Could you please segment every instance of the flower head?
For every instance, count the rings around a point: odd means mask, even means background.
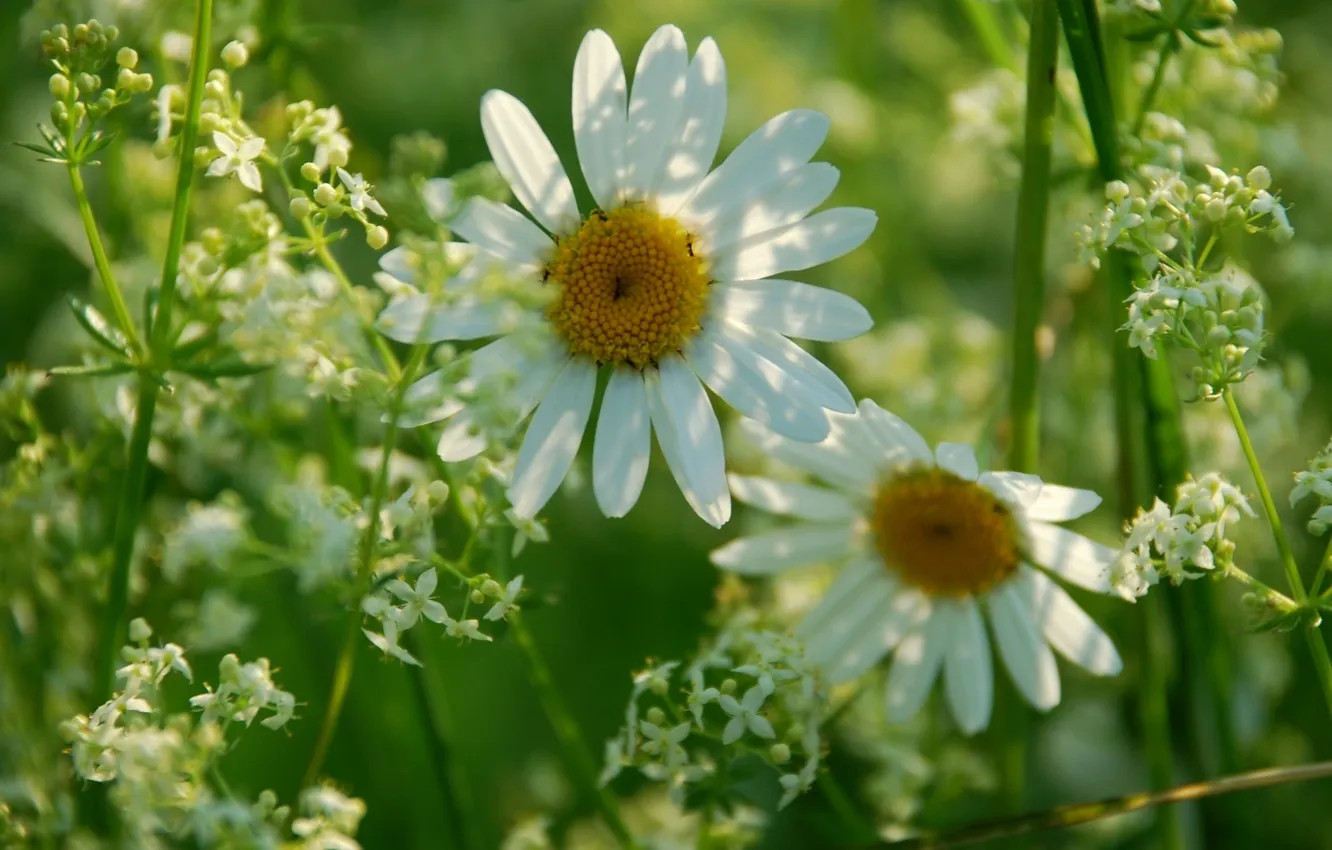
[[[508,206],[472,198],[451,226],[475,247],[477,261],[547,288],[552,299],[519,330],[479,351],[501,354],[522,381],[516,391],[522,418],[535,411],[520,449],[509,492],[517,517],[532,517],[546,504],[568,472],[590,421],[599,370],[610,371],[593,444],[593,490],[604,514],[621,517],[635,505],[646,477],[652,432],[687,502],[708,522],[719,527],[730,517],[720,426],[704,386],[740,411],[797,440],[816,441],[828,434],[827,410],[853,411],[855,401],[837,377],[790,338],[830,341],[855,337],[872,325],[865,308],[841,293],[768,277],[825,263],[859,246],[877,221],[869,209],[836,208],[810,215],[829,196],[839,177],[835,167],[810,161],[828,132],[828,118],[809,109],[781,113],[751,135],[716,169],[712,169],[726,113],[725,70],[717,45],[705,38],[691,60],[681,30],[667,25],[656,31],[641,52],[631,88],[612,40],[599,29],[586,35],[574,64],[573,121],[578,158],[598,208],[582,212],[555,150],[525,105],[506,92],[490,91],[482,98],[482,127],[496,166],[534,222]],[[390,304],[378,326],[392,338],[419,341],[478,338],[506,333],[506,317],[491,309],[460,316],[456,303],[435,309],[425,297]]]
[[[1044,483],[1036,476],[1012,472],[981,472],[970,446],[944,442],[933,450],[906,422],[865,400],[855,414],[831,414],[831,434],[819,444],[801,444],[759,428],[749,429],[764,451],[822,479],[828,487],[733,475],[730,483],[736,498],[765,510],[798,518],[798,525],[736,540],[712,553],[716,565],[745,574],[770,574],[798,566],[827,562],[844,564],[834,584],[796,630],[810,657],[835,682],[856,677],[891,652],[894,656],[885,694],[890,718],[901,721],[919,710],[941,670],[952,711],[962,729],[971,734],[988,725],[993,699],[992,660],[983,616],[988,614],[1000,656],[1021,693],[1037,709],[1048,710],[1060,701],[1059,676],[1052,649],[1096,675],[1117,675],[1122,665],[1112,642],[1050,576],[1102,593],[1111,592],[1110,569],[1118,553],[1057,525],[1093,510],[1101,501],[1093,492]]]
[[[220,131],[213,131],[212,138],[220,156],[211,162],[207,171],[208,176],[223,176],[235,172],[242,185],[256,192],[262,192],[262,179],[254,160],[262,153],[265,143],[262,137],[249,137],[237,143],[231,136]]]

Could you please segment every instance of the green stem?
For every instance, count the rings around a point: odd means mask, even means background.
[[[965,846],[1047,830],[1059,829],[1112,817],[1148,808],[1289,783],[1310,781],[1332,777],[1332,761],[1291,767],[1263,769],[1203,782],[1185,784],[1161,791],[1131,794],[1101,801],[1075,804],[1017,818],[974,825],[949,833],[923,836],[879,846],[903,850],[923,850],[927,848],[948,848]]]
[[[171,317],[177,290],[178,268],[188,219],[190,191],[195,170],[194,160],[202,98],[208,71],[209,54],[211,49],[211,20],[213,0],[197,0],[193,50],[183,127],[180,139],[178,171],[169,236],[158,297],[157,317],[150,328],[145,329],[149,335],[153,358],[162,366],[167,365],[172,338]]]
[[[450,840],[448,846],[458,848],[479,848],[487,843],[466,827],[475,820],[466,818],[467,813],[475,811],[474,801],[466,775],[454,753],[450,741],[444,694],[434,674],[435,668],[431,661],[432,647],[414,630],[406,634],[410,650],[422,662],[421,666],[408,666],[414,693],[427,727],[426,736],[440,788],[440,796]]]
[[[320,230],[316,229],[307,218],[302,223],[312,243],[315,255],[339,283],[344,292],[355,306],[354,285],[341,266],[328,248],[328,242]],[[363,331],[380,356],[390,380],[396,381],[401,373],[399,362],[387,340],[370,325],[363,323]]]
[[[140,345],[135,326],[125,301],[123,293],[114,277],[96,222],[79,166],[71,160],[68,164],[68,172],[76,202],[93,256],[96,269],[106,291],[119,327],[127,339],[132,350],[139,353]]]
[[[528,664],[530,677],[547,716],[565,752],[566,758],[589,794],[596,802],[608,826],[622,847],[636,848],[632,834],[623,820],[614,796],[598,782],[599,771],[577,725],[556,688],[550,671],[537,645],[522,616],[515,612],[509,618],[512,633]]]
[[[1302,608],[1308,608],[1309,598],[1302,581],[1294,555],[1282,526],[1280,517],[1231,388],[1227,385],[1221,393],[1259,493],[1260,500],[1280,555],[1294,601]],[[1332,712],[1332,661],[1321,635],[1315,627],[1303,624],[1299,629],[1304,633],[1330,712]]]
[[[94,699],[100,703],[111,697],[116,654],[124,640],[127,618],[130,565],[145,492],[158,385],[152,376],[140,373],[135,417],[126,469],[114,523],[113,561],[94,674]],[[189,185],[193,175],[192,155],[207,67],[213,0],[199,0],[196,9],[195,34],[191,77],[172,220],[171,236],[162,281],[163,294],[174,292],[176,273],[188,212]],[[138,344],[124,300],[114,283],[77,167],[70,167],[71,178],[99,270],[111,296],[118,319],[136,348]],[[159,300],[159,325],[170,326],[171,298]],[[151,361],[154,349],[144,353]],[[152,337],[153,329],[144,329]]]
[[[302,788],[311,787],[317,780],[327,754],[354,671],[360,637],[362,615],[360,603],[373,581],[375,548],[380,528],[378,518],[387,495],[391,461],[399,429],[398,421],[406,392],[416,372],[424,362],[429,346],[414,346],[409,362],[396,381],[389,406],[389,421],[385,432],[380,461],[372,486],[370,502],[367,509],[367,523],[361,538],[358,556],[358,567],[351,607],[334,672],[332,685],[314,749],[302,779]]]
[[[1167,672],[1165,666],[1168,650],[1166,610],[1164,598],[1155,595],[1139,602],[1139,656],[1141,667],[1141,685],[1138,696],[1138,708],[1143,730],[1144,745],[1150,782],[1153,789],[1170,788],[1175,782],[1170,726]],[[1160,846],[1169,850],[1178,850],[1184,846],[1176,811],[1163,809],[1158,815],[1156,830]]]
[[[1132,135],[1139,136],[1143,129],[1146,117],[1150,110],[1161,87],[1169,60],[1175,51],[1176,45],[1175,39],[1171,36],[1167,36],[1159,52],[1152,78],[1140,101],[1138,113],[1133,126]]]
[[[1013,278],[1015,311],[1013,343],[1013,374],[1011,390],[1012,441],[1009,468],[1023,472],[1036,472],[1039,450],[1038,393],[1039,362],[1036,337],[1044,306],[1045,251],[1049,194],[1055,89],[1054,82],[1059,38],[1058,20],[1052,0],[1036,0],[1032,6],[1026,89],[1025,136],[1022,175],[1019,192]]]
[[[1010,45],[995,14],[995,4],[986,0],[960,0],[961,5],[972,25],[991,63],[1005,69],[1016,70],[1017,64]]]
[[[1321,594],[1321,585],[1329,569],[1332,568],[1332,537],[1330,537],[1326,549],[1317,569],[1314,579],[1311,585],[1310,596],[1316,598]]]

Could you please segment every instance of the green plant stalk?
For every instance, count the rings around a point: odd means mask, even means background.
[[[302,788],[311,787],[318,778],[334,734],[352,677],[361,636],[362,611],[359,604],[373,581],[375,545],[379,531],[378,518],[387,495],[390,466],[399,428],[398,422],[406,392],[416,372],[425,361],[429,346],[419,345],[414,347],[410,359],[396,381],[389,406],[389,420],[385,432],[379,465],[372,485],[370,502],[367,511],[368,522],[361,538],[358,556],[358,567],[351,609],[349,613],[328,699],[314,748],[303,777]]]
[[[142,510],[149,464],[148,458],[159,387],[153,375],[139,374],[137,401],[126,469],[114,522],[113,560],[94,671],[94,701],[104,702],[113,694],[115,658],[126,631],[131,559]],[[163,270],[162,291],[174,290],[178,263],[188,214],[189,189],[193,174],[193,152],[210,46],[212,0],[197,0],[191,79],[187,95],[187,107],[167,255]],[[111,275],[78,169],[71,166],[71,178],[99,270],[129,339],[134,340],[132,320]],[[159,299],[158,326],[170,326],[171,298]],[[166,361],[154,362],[154,348],[150,346],[146,368],[164,369]],[[152,340],[154,329],[145,329]]]
[[[556,688],[549,669],[521,614],[514,612],[509,617],[511,631],[527,663],[531,681],[536,690],[545,712],[565,752],[566,758],[586,790],[596,802],[607,825],[621,846],[628,848],[638,847],[621,815],[616,800],[609,790],[599,785],[598,779],[599,771],[577,725]]]
[[[1059,36],[1058,20],[1053,0],[1036,0],[1032,3],[1026,75],[1026,102],[1022,172],[1018,201],[1013,276],[1014,318],[1010,415],[1012,437],[1008,468],[1023,472],[1035,472],[1039,464],[1039,360],[1036,336],[1044,310],[1045,251],[1048,214],[1056,71]],[[1025,794],[1029,718],[1024,704],[1012,688],[1000,688],[999,695],[1009,703],[1009,710],[999,711],[996,726],[1002,779],[1008,811],[1021,812]]]
[[[1140,101],[1137,116],[1132,129],[1132,135],[1137,136],[1141,134],[1144,126],[1147,114],[1149,113],[1164,80],[1165,72],[1170,59],[1176,49],[1177,42],[1173,37],[1167,36],[1159,51],[1152,78]]]
[[[1132,269],[1125,257],[1111,250],[1102,275],[1109,311],[1117,440],[1118,498],[1120,516],[1127,518],[1135,512],[1141,487],[1136,394],[1145,407],[1147,465],[1156,492],[1174,488],[1173,475],[1183,476],[1184,446],[1171,376],[1165,361],[1144,361],[1141,371],[1134,370],[1131,351],[1118,338],[1124,299],[1132,293]],[[1094,0],[1057,0],[1069,51],[1079,83],[1102,180],[1108,182],[1122,177],[1114,94]],[[1158,604],[1153,611],[1141,612],[1138,641],[1142,649],[1142,685],[1137,694],[1139,714],[1143,722],[1151,783],[1157,789],[1168,787],[1175,780],[1169,723],[1167,673],[1162,655],[1153,650],[1163,642],[1166,623]],[[1155,822],[1157,845],[1171,849],[1184,846],[1177,815],[1172,808],[1162,811]],[[1176,468],[1166,469],[1167,458],[1180,462]],[[1213,699],[1225,699],[1228,694],[1213,694]]]
[[[468,829],[475,821],[466,814],[475,811],[474,799],[465,773],[451,746],[442,689],[434,674],[434,666],[431,661],[433,648],[414,631],[409,631],[406,635],[411,651],[422,662],[421,666],[407,666],[414,692],[426,726],[426,736],[440,788],[440,794],[451,847],[477,850],[487,844],[474,828]]]
[[[1310,781],[1332,777],[1332,762],[1319,762],[1293,767],[1263,769],[1202,782],[1190,783],[1159,791],[1141,792],[1095,802],[1074,804],[1027,816],[978,824],[948,833],[929,835],[877,846],[905,850],[960,847],[1047,830],[1059,829],[1104,819],[1144,809],[1289,783]]]
[[[1314,579],[1310,586],[1310,596],[1316,598],[1322,594],[1322,582],[1330,568],[1332,570],[1332,537],[1330,537],[1323,556],[1316,571]]]
[[[1302,608],[1308,608],[1309,597],[1303,584],[1295,558],[1284,530],[1274,501],[1231,388],[1227,385],[1221,393],[1259,493],[1260,501],[1272,532],[1284,568],[1294,601]],[[1330,712],[1332,712],[1332,665],[1325,642],[1316,628],[1303,623],[1300,628],[1309,646],[1315,668]]]
[[[1017,70],[1017,63],[1009,42],[995,14],[995,4],[982,0],[960,0],[960,4],[971,23],[991,63],[1008,70]]]
[[[180,141],[178,172],[169,235],[158,296],[157,317],[150,328],[146,328],[154,361],[162,368],[169,365],[168,358],[173,341],[171,317],[176,297],[179,261],[183,246],[188,218],[190,192],[195,171],[194,160],[202,98],[208,72],[209,53],[211,49],[211,20],[213,0],[198,0],[191,64],[184,120]]]
[[[123,293],[113,274],[107,254],[99,232],[78,162],[68,161],[67,166],[72,189],[94,260],[95,267],[109,298],[118,325],[128,341],[132,351],[139,352],[140,344],[133,320],[126,304]]]

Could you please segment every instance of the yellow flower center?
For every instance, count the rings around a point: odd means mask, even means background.
[[[931,468],[909,470],[886,479],[876,494],[871,521],[876,546],[886,565],[906,582],[933,596],[960,597],[983,593],[1016,572],[1021,557],[1018,527],[1008,506],[984,487],[943,470]]]
[[[547,314],[574,354],[587,354],[600,363],[625,363],[641,369],[666,354],[678,350],[697,329],[706,304],[709,281],[703,260],[695,254],[691,237],[675,221],[642,207],[630,206],[608,211],[596,211],[585,220],[577,233],[560,241],[546,269],[546,279],[560,288]]]

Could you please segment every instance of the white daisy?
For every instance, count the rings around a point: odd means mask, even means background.
[[[843,564],[835,582],[797,628],[811,658],[835,682],[856,678],[892,651],[894,655],[885,697],[890,718],[902,722],[920,709],[942,668],[949,705],[960,727],[970,735],[988,726],[994,696],[991,654],[982,611],[987,613],[1003,661],[1019,691],[1036,709],[1049,710],[1060,701],[1060,681],[1052,649],[1097,676],[1117,675],[1123,666],[1113,643],[1051,576],[1099,593],[1113,593],[1109,574],[1118,552],[1054,524],[1085,515],[1102,501],[1094,492],[1044,483],[1036,476],[1013,472],[980,472],[973,449],[963,444],[941,443],[934,451],[906,422],[865,400],[854,415],[830,414],[831,434],[819,444],[799,444],[758,427],[747,430],[765,452],[821,479],[828,487],[733,475],[729,481],[736,498],[767,511],[798,518],[799,524],[732,541],[712,554],[714,564],[739,573],[763,576],[799,566],[830,562]]]
[[[523,441],[509,491],[517,515],[532,517],[553,495],[576,455],[593,408],[599,368],[609,371],[593,446],[593,491],[606,516],[623,516],[642,492],[653,431],[683,495],[701,517],[720,527],[730,516],[721,434],[705,385],[741,413],[797,440],[817,441],[829,432],[825,410],[854,411],[854,400],[838,377],[788,337],[827,341],[858,336],[873,324],[863,307],[848,296],[794,281],[767,278],[840,257],[869,238],[877,217],[869,209],[837,208],[809,214],[829,196],[839,177],[835,167],[809,162],[827,135],[829,120],[823,114],[800,108],[777,116],[747,138],[718,168],[710,170],[721,139],[726,107],[725,69],[716,43],[706,38],[690,60],[683,34],[674,26],[662,26],[642,49],[630,89],[616,47],[604,31],[588,33],[575,60],[572,101],[574,134],[583,175],[598,207],[585,215],[574,201],[574,190],[553,146],[523,103],[503,91],[490,90],[482,100],[482,128],[497,167],[535,222],[508,206],[473,198],[455,221],[452,229],[510,272],[558,288],[539,321],[486,347],[523,379],[518,390],[522,415],[536,410]],[[381,329],[396,340],[432,341],[486,336],[476,324],[461,321],[454,306],[439,308],[441,325],[465,325],[470,337],[435,326],[428,301],[408,299],[390,308]]]

